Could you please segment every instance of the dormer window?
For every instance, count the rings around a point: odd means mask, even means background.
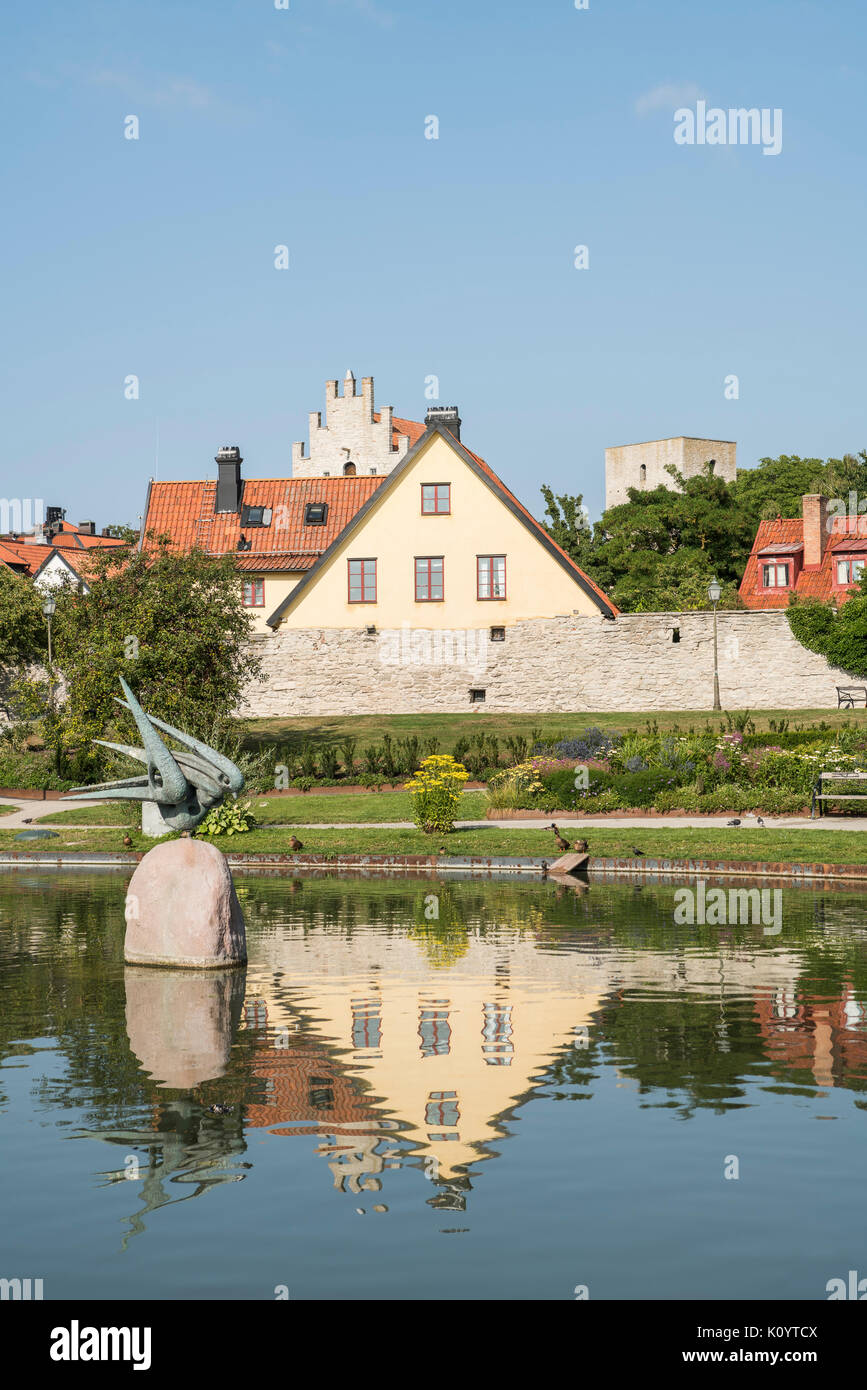
[[[763,581],[764,588],[790,588],[791,561],[786,561],[764,563],[762,567]]]
[[[305,525],[325,525],[327,518],[328,508],[328,504],[323,502],[317,502],[315,503],[307,503],[305,507]]]
[[[242,509],[241,523],[242,527],[265,527],[271,525],[272,510],[264,505],[255,505],[249,506],[245,505]]]
[[[865,561],[863,557],[848,557],[835,559],[835,576],[836,584],[841,587],[847,587],[860,582],[864,569]]]

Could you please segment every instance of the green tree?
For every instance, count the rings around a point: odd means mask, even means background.
[[[737,503],[731,487],[707,468],[702,474],[687,479],[671,468],[673,487],[661,486],[649,490],[629,489],[628,501],[606,511],[594,530],[593,544],[586,553],[586,569],[623,610],[710,607],[706,586],[715,574],[724,586],[725,603],[736,604],[735,594],[756,530]]]
[[[129,716],[119,710],[114,697],[120,694],[119,676],[125,676],[146,710],[198,736],[212,735],[215,724],[228,721],[248,681],[261,678],[261,665],[249,650],[250,617],[242,605],[241,584],[231,555],[211,559],[198,549],[178,554],[163,541],[149,536],[150,545],[140,554],[128,545],[95,553],[88,577],[89,593],[82,594],[69,587],[59,592],[55,621],[55,663],[65,678],[67,693],[62,732],[64,744],[84,750],[91,739],[118,727],[129,742]]]
[[[44,597],[31,581],[4,566],[0,566],[0,667],[8,670],[42,658],[47,648],[47,630],[41,607]]]
[[[139,537],[139,532],[137,529],[125,524],[110,524],[104,528],[103,535],[121,540],[127,544],[137,544]]]
[[[837,608],[834,603],[793,598],[787,611],[790,628],[801,645],[825,657],[829,663],[856,677],[867,678],[867,580],[862,576],[860,589]]]
[[[549,486],[543,484],[541,491],[546,505],[543,515],[542,524],[558,545],[577,563],[583,564],[588,560],[593,541],[593,530],[583,503],[583,495],[555,495]]]

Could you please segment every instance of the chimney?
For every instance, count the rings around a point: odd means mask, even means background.
[[[440,406],[432,406],[427,411],[424,422],[426,426],[441,424],[452,433],[456,439],[460,441],[461,420],[457,406],[446,407]]]
[[[215,506],[215,513],[236,513],[240,511],[242,484],[240,469],[242,461],[239,446],[222,446],[215,457],[218,468],[217,486]]]
[[[80,521],[78,525],[78,531],[82,534],[94,536],[96,535],[96,531],[95,522],[91,520]]]
[[[802,497],[803,525],[804,569],[819,567],[822,562],[827,536],[827,498],[820,494],[813,494]]]
[[[46,521],[42,529],[45,537],[50,540],[62,531],[64,518],[66,514],[65,509],[57,506],[48,506],[46,509]]]

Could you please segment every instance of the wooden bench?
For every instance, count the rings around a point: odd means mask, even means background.
[[[836,687],[838,699],[838,708],[854,708],[858,705],[862,705],[867,709],[867,687],[850,686],[848,687]]]
[[[820,773],[813,788],[811,802],[811,819],[815,818],[815,810],[818,805],[820,819],[824,814],[824,807],[828,800],[833,801],[867,799],[867,771],[853,771],[845,772],[837,771]],[[842,793],[826,793],[822,787],[825,782],[856,784],[861,783],[866,789],[860,792]]]

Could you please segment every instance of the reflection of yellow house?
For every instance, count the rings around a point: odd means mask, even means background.
[[[272,959],[248,967],[248,988],[268,998],[269,1026],[293,1025],[300,1011],[340,1054],[340,1068],[361,1081],[379,1110],[399,1123],[402,1139],[416,1145],[432,1175],[446,1179],[467,1164],[486,1156],[483,1149],[501,1133],[498,1119],[529,1091],[561,1047],[576,1039],[574,1028],[588,1025],[601,997],[593,982],[588,989],[577,975],[574,956],[547,953],[516,933],[506,948],[471,932],[467,952],[447,970],[430,969],[419,949],[406,938],[375,931],[353,939],[351,951],[344,954],[328,934],[289,935],[263,944]],[[270,985],[276,960],[291,986],[291,999],[274,999]],[[379,1172],[379,1166],[368,1161],[365,1172]]]
[[[341,1073],[361,1084],[374,1111],[384,1117],[362,1137],[361,1126],[327,1122],[323,1131],[338,1137],[321,1151],[334,1158],[335,1186],[379,1191],[381,1174],[400,1154],[378,1148],[382,1140],[400,1138],[416,1146],[430,1178],[450,1179],[468,1164],[488,1156],[502,1132],[502,1118],[533,1088],[561,1049],[592,1038],[592,1018],[611,990],[650,989],[726,993],[791,988],[798,962],[786,953],[733,951],[717,958],[698,954],[577,952],[518,929],[504,928],[484,934],[470,926],[466,932],[466,951],[444,968],[436,966],[412,936],[367,926],[345,937],[324,926],[320,929],[286,927],[281,935],[259,938],[248,970],[247,989],[267,999],[269,1028],[297,1030],[301,1016],[335,1053]]]

